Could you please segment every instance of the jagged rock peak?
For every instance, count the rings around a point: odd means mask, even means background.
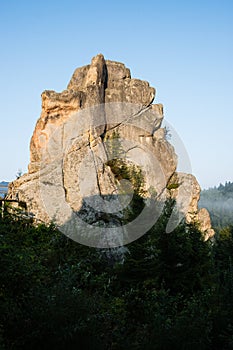
[[[28,210],[35,215],[36,219],[45,222],[54,221],[58,226],[67,227],[67,222],[74,224],[76,216],[82,217],[83,222],[88,222],[93,236],[93,227],[100,225],[107,233],[109,224],[116,224],[123,229],[112,246],[125,244],[140,236],[149,224],[141,218],[132,232],[125,238],[125,228],[119,224],[122,220],[122,204],[128,203],[130,212],[130,200],[120,194],[129,191],[130,186],[125,188],[125,180],[134,174],[141,182],[140,186],[132,178],[133,190],[137,189],[147,204],[152,192],[156,194],[159,203],[171,198],[177,201],[178,209],[188,222],[199,222],[206,238],[212,237],[213,233],[207,211],[198,211],[198,204],[200,188],[195,178],[188,174],[180,174],[176,171],[177,165],[177,156],[173,147],[166,138],[166,134],[161,125],[163,118],[163,105],[153,103],[155,96],[155,89],[148,82],[132,78],[129,70],[123,63],[107,60],[100,53],[92,59],[90,64],[76,69],[66,89],[60,93],[46,90],[42,94],[42,110],[31,139],[30,148],[30,162],[27,174],[10,184],[8,198],[17,198],[26,204]],[[74,239],[85,244],[88,230],[85,225],[84,234],[78,239],[69,234]],[[174,212],[169,223],[170,230],[178,218]],[[104,247],[98,238],[92,238],[92,245]],[[119,159],[114,164],[113,160],[116,155]],[[83,231],[79,224],[78,232]],[[110,213],[114,213],[109,219]],[[119,237],[123,237],[119,243]]]
[[[90,65],[87,65],[76,69],[66,89],[80,90],[84,89],[90,85],[100,85],[104,83],[106,87],[109,82],[122,80],[127,78],[131,79],[130,71],[123,63],[107,60],[105,60],[103,54],[99,54],[93,58]]]
[[[153,101],[155,97],[155,89],[149,86],[148,82],[143,81],[136,79],[131,79],[130,71],[123,63],[107,60],[105,60],[103,54],[99,54],[92,59],[91,64],[76,69],[67,87],[68,90],[79,91],[85,91],[89,89],[93,86],[97,86],[102,87],[105,91],[105,95],[102,102],[128,102],[146,105],[150,105]]]

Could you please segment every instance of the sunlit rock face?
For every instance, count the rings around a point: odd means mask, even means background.
[[[162,202],[169,198],[176,199],[176,208],[185,218],[187,222],[198,222],[206,238],[213,236],[208,211],[198,211],[200,188],[193,175],[177,173],[177,157],[173,146],[167,141],[165,131],[161,126],[163,119],[163,105],[154,103],[155,89],[148,82],[131,78],[130,70],[122,63],[107,60],[100,54],[92,59],[91,64],[76,69],[66,89],[62,92],[46,91],[42,92],[42,110],[30,142],[30,162],[27,173],[10,184],[8,198],[16,199],[27,204],[27,210],[32,213],[36,219],[46,223],[54,221],[61,226],[74,213],[81,213],[88,222],[94,225],[101,221],[106,224],[106,220],[120,223],[122,219],[122,208],[130,205],[136,185],[127,183],[131,180],[128,175],[124,177],[122,169],[128,166],[136,175],[140,172],[141,184],[137,190],[140,195],[146,199],[154,195],[157,201]],[[174,211],[174,218],[169,222],[172,230],[175,221],[179,221]],[[120,169],[121,177],[116,170],[116,165]]]

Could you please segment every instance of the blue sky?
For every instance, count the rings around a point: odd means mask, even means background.
[[[124,62],[131,70],[131,76],[149,81],[157,90],[156,102],[164,103],[165,117],[174,127],[182,139],[191,160],[193,173],[204,188],[233,180],[233,139],[232,135],[233,125],[232,99],[233,93],[233,4],[231,0],[174,1],[170,0],[158,1],[103,1],[80,1],[75,0],[55,1],[0,0],[0,88],[1,110],[0,116],[1,138],[1,157],[0,180],[13,180],[19,167],[26,173],[29,160],[29,143],[36,121],[40,114],[40,93],[46,89],[61,91],[65,88],[75,68],[89,63],[92,57],[101,52],[108,59]]]

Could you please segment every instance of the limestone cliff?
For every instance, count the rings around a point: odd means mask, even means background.
[[[153,104],[155,90],[147,82],[131,78],[130,70],[121,63],[105,60],[102,54],[98,54],[89,65],[76,69],[66,89],[62,92],[46,91],[42,92],[42,111],[31,140],[30,149],[30,162],[27,173],[10,184],[8,198],[18,198],[20,202],[26,203],[28,211],[34,214],[36,219],[46,222],[54,221],[61,228],[69,222],[69,235],[82,243],[82,239],[74,237],[74,228],[80,230],[77,220],[87,223],[88,228],[115,226],[122,229],[122,236],[127,231],[121,221],[124,214],[124,210],[128,205],[129,211],[136,186],[138,193],[145,199],[144,208],[149,204],[150,209],[144,218],[139,216],[136,221],[133,234],[127,232],[127,239],[115,240],[112,246],[116,246],[130,242],[144,233],[157,218],[161,212],[162,204],[169,198],[175,199],[177,203],[169,223],[168,231],[172,231],[183,215],[187,222],[199,222],[202,231],[207,239],[213,235],[208,212],[198,211],[200,188],[195,178],[191,175],[176,173],[177,159],[173,146],[167,141],[164,129],[161,126],[163,118],[163,108],[161,104]],[[87,226],[84,226],[83,236],[87,235]],[[92,245],[104,246],[95,241]],[[138,179],[139,185],[135,183],[134,177]]]

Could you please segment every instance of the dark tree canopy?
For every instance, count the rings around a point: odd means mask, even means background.
[[[172,233],[166,233],[165,228],[172,206],[168,204],[164,213],[148,233],[125,248],[124,261],[116,259],[118,249],[108,250],[100,250],[83,246],[71,241],[52,226],[48,227],[41,225],[37,227],[22,219],[9,215],[0,218],[0,260],[1,272],[0,295],[0,349],[6,349],[130,349],[134,350],[149,349],[153,350],[172,349],[232,349],[233,331],[233,232],[232,227],[221,231],[214,242],[204,242],[201,234],[196,227],[182,224]]]

